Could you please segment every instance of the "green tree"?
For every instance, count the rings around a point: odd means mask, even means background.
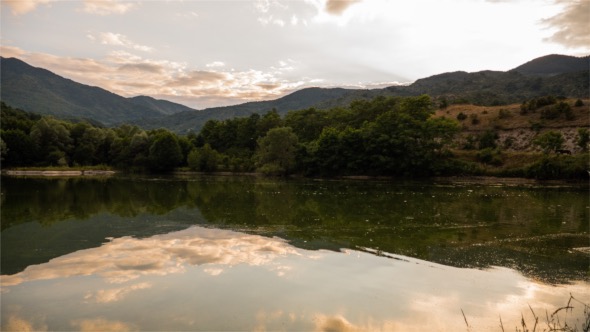
[[[479,135],[478,140],[478,147],[480,150],[489,149],[495,149],[497,146],[496,140],[498,139],[498,134],[493,130],[489,129]]]
[[[564,142],[564,138],[560,132],[550,130],[544,133],[539,135],[533,142],[535,144],[541,147],[541,148],[545,154],[552,152],[556,152],[557,150],[561,149]]]
[[[216,151],[207,143],[203,147],[199,148],[195,148],[188,154],[187,161],[189,168],[196,171],[212,172],[217,170],[221,155]]]
[[[55,119],[50,117],[45,117],[34,124],[31,129],[30,136],[33,141],[38,148],[40,156],[45,164],[56,165],[68,165],[67,154],[70,150],[72,146],[72,140],[70,136],[70,132],[64,122]]]
[[[257,122],[257,137],[262,137],[266,135],[269,130],[282,126],[283,122],[281,118],[276,109],[273,109],[260,118]]]
[[[37,148],[31,137],[19,129],[9,129],[11,130],[2,131],[1,136],[6,145],[7,149],[4,161],[3,160],[3,165],[8,166],[32,166],[38,161],[37,156]]]
[[[578,128],[577,132],[578,134],[577,145],[584,151],[588,151],[588,146],[590,142],[590,138],[589,131],[587,128]]]
[[[2,138],[0,136],[0,161],[3,161],[8,151],[7,145],[6,144]]]
[[[269,130],[265,136],[258,139],[258,148],[256,152],[257,163],[259,170],[265,173],[279,175],[287,175],[291,173],[295,167],[296,163],[296,154],[298,147],[298,138],[290,127],[277,127]]]
[[[164,130],[156,134],[155,138],[149,149],[149,156],[148,158],[149,168],[156,171],[169,171],[178,166],[182,162],[183,158],[182,152],[176,136],[167,130]]]

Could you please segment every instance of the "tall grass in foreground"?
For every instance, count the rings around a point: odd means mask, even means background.
[[[581,331],[586,332],[590,332],[590,305],[587,304],[575,298],[570,293],[570,298],[565,306],[558,308],[550,314],[546,309],[545,312],[545,321],[546,327],[539,327],[539,318],[530,305],[529,307],[534,319],[531,321],[526,321],[522,312],[520,326],[515,326],[515,331],[520,332],[551,332],[556,331],[573,332],[577,332]],[[574,322],[571,321],[571,315],[575,308],[579,308],[583,305],[583,315],[582,322],[578,319]],[[473,326],[470,325],[466,316],[462,309],[461,310],[468,332],[476,331]],[[500,315],[499,320],[499,327],[502,332],[506,331]]]

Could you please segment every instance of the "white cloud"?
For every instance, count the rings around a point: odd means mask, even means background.
[[[204,266],[212,276],[220,275],[222,267],[243,264],[254,266],[267,266],[271,271],[279,265],[275,261],[282,257],[301,254],[282,239],[252,235],[230,231],[196,227],[192,227],[185,230],[143,239],[128,237],[117,238],[97,248],[82,250],[59,257],[43,264],[30,266],[20,273],[2,276],[2,287],[9,287],[28,281],[64,278],[75,276],[96,275],[111,283],[123,283],[148,275],[165,275],[184,272],[187,266]],[[143,282],[133,285],[90,293],[85,296],[87,300],[103,303],[118,301],[131,292],[152,288],[151,284]]]
[[[225,63],[220,61],[214,61],[214,62],[207,64],[206,63],[206,67],[210,68],[223,67],[225,66]]]
[[[121,46],[132,49],[145,52],[149,52],[153,51],[153,48],[145,45],[138,44],[128,39],[125,35],[109,32],[103,32],[98,35],[98,37],[88,33],[87,37],[92,41],[99,40],[101,44],[108,45],[117,46]]]
[[[85,297],[86,300],[91,300],[97,303],[105,303],[116,302],[121,300],[130,293],[134,291],[146,289],[151,288],[152,284],[145,282],[140,283],[118,288],[115,288],[103,290],[99,290],[92,293],[88,293]]]
[[[99,15],[123,14],[134,8],[138,6],[138,4],[133,2],[123,2],[116,0],[85,0],[83,10],[88,13]]]

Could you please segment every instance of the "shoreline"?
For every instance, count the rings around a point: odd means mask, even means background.
[[[472,176],[438,176],[427,178],[401,178],[385,176],[352,175],[329,178],[321,178],[297,176],[292,175],[283,179],[335,180],[370,181],[415,181],[427,180],[439,184],[457,184],[470,185],[475,184],[496,186],[561,186],[590,187],[590,182],[582,179],[578,180],[566,179],[542,180],[528,178],[516,177]],[[91,176],[112,176],[110,175],[125,173],[113,170],[12,170],[1,170],[1,175],[12,176],[66,177]],[[189,171],[175,171],[165,175],[182,177],[193,176],[214,176],[227,177],[240,176],[256,178],[262,178],[266,177],[262,173],[250,172],[210,172],[212,173]],[[282,178],[280,177],[269,177],[272,178]]]
[[[56,176],[87,176],[108,175],[112,175],[118,172],[115,171],[107,170],[71,170],[65,171],[43,170],[2,170],[2,175],[19,176],[49,176],[47,177]]]

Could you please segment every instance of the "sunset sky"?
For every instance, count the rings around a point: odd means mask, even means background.
[[[177,0],[127,1],[105,0],[66,1],[46,0],[1,0],[1,56],[16,57],[34,66],[42,67],[81,83],[98,86],[124,96],[146,95],[181,103],[197,109],[234,104],[255,100],[275,99],[299,89],[312,86],[370,88],[412,82],[419,78],[450,71],[508,70],[537,57],[554,53],[581,56],[590,53],[590,0],[577,0],[290,0],[224,1]]]

